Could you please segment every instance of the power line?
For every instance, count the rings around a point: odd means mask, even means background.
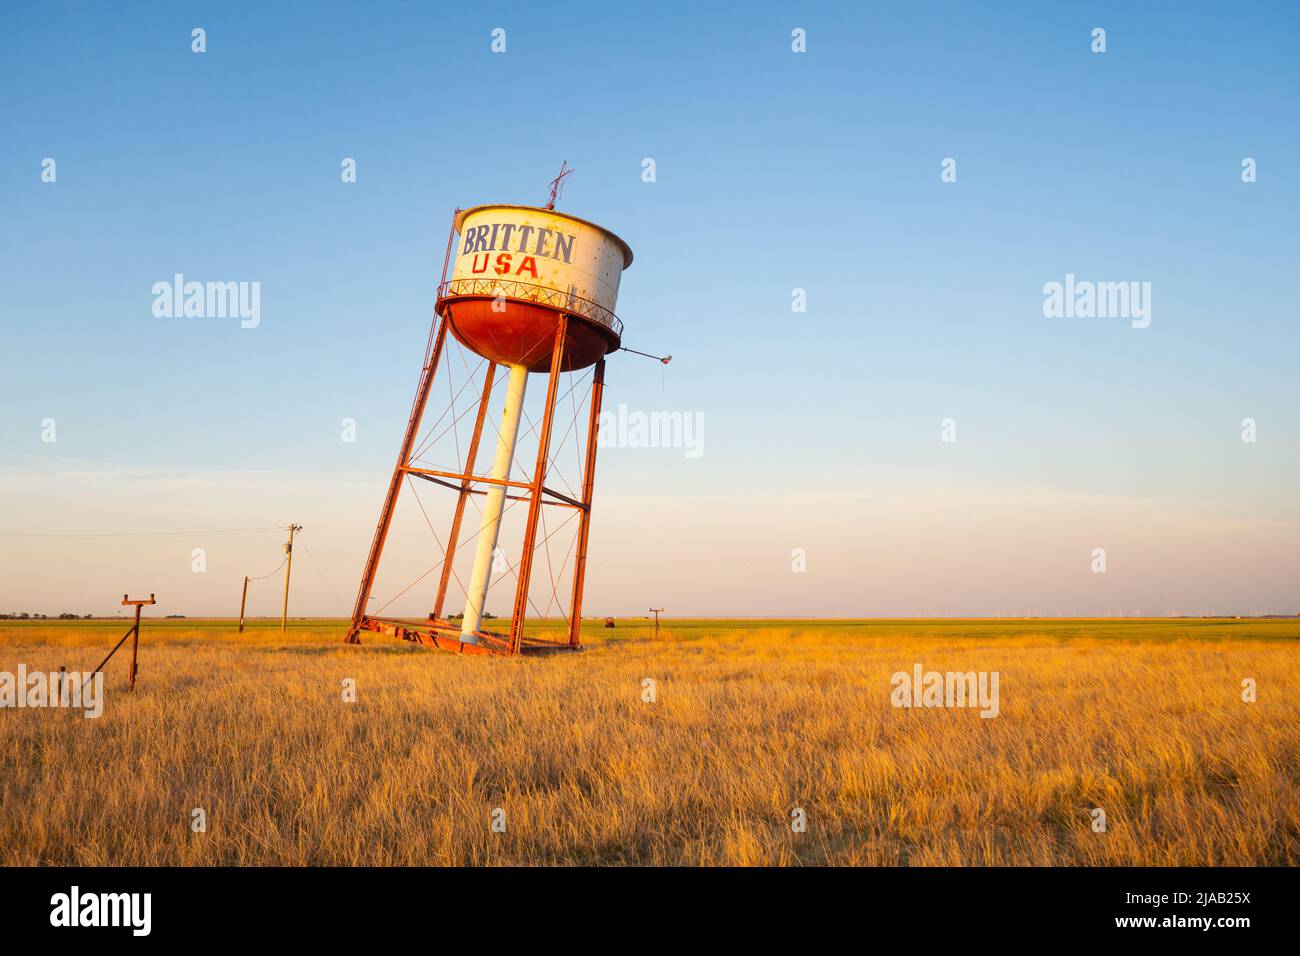
[[[300,543],[320,578],[327,588],[339,609],[341,614],[346,614],[346,608],[340,600],[317,562],[307,546],[304,539],[300,539]]]
[[[199,536],[261,533],[284,530],[283,526],[271,527],[235,529],[217,529],[194,531],[126,532],[104,533],[33,534],[0,534],[0,540],[72,540],[142,538],[176,536]]]
[[[271,577],[273,575],[277,574],[284,566],[287,560],[287,554],[286,558],[272,571],[262,576],[248,577],[247,581],[256,581]]]

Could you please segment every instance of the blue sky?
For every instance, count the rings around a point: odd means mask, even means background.
[[[285,521],[294,491],[229,490],[257,473],[274,482],[313,481],[323,572],[348,604],[418,371],[452,208],[483,202],[541,202],[562,159],[576,169],[559,207],[615,229],[637,253],[619,296],[627,346],[675,355],[669,369],[626,355],[610,360],[608,403],[702,414],[707,453],[692,461],[668,449],[613,449],[601,459],[590,609],[641,610],[643,590],[687,613],[946,613],[1151,611],[1212,594],[1216,610],[1296,610],[1300,384],[1295,291],[1300,11],[1293,4],[750,4],[730,10],[695,4],[366,4],[31,4],[6,11],[0,39],[0,289],[5,369],[0,385],[0,532],[244,527]],[[179,272],[198,280],[259,280],[262,325],[154,318],[150,286]],[[1042,286],[1069,273],[1085,279],[1152,283],[1152,323],[1043,317]],[[1062,570],[1118,517],[1144,574],[1054,582],[1026,574],[1059,548]],[[0,591],[0,606],[98,600],[35,574],[57,549],[0,540],[0,569],[23,573]],[[218,612],[217,584],[170,583],[189,613]],[[802,579],[789,574],[791,548],[835,556]],[[642,522],[667,526],[682,521],[672,547],[641,544]],[[961,573],[991,547],[1001,556],[996,582]],[[865,556],[846,541],[874,547],[881,587],[857,576]],[[319,583],[305,592],[303,613],[338,610]],[[168,559],[140,550],[146,580],[168,580]],[[1032,542],[1022,516],[1033,513],[1059,533]],[[872,503],[897,502],[890,539]],[[360,441],[339,442],[340,418],[356,418]],[[341,158],[357,159],[358,183],[340,183]],[[1172,544],[1168,529],[1220,523]],[[938,441],[942,418],[957,420],[958,442]],[[961,523],[971,509],[987,509],[990,529]],[[1258,421],[1258,443],[1239,440],[1244,416]],[[40,182],[42,158],[57,159],[57,183]],[[1090,52],[1090,30],[1107,29],[1107,52]],[[207,29],[207,53],[190,52],[193,27]],[[1258,161],[1258,182],[1241,182],[1242,157]],[[807,30],[807,53],[791,53],[792,28]],[[944,157],[957,159],[957,182],[939,181]],[[58,443],[40,442],[45,417],[58,422]],[[158,488],[186,483],[161,513]],[[791,289],[806,289],[807,312],[791,312]],[[918,584],[940,567],[943,596]],[[495,27],[506,30],[507,53],[490,52]],[[657,181],[641,182],[643,158],[656,160]],[[225,571],[257,561],[251,545]],[[945,565],[961,540],[965,564]]]

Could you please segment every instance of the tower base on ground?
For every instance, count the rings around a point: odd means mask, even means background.
[[[477,644],[463,642],[460,623],[432,618],[426,620],[366,617],[349,637],[349,642],[360,643],[358,631],[367,631],[454,653],[511,656],[509,635],[483,630],[476,632]],[[522,655],[581,650],[565,641],[552,641],[536,637],[523,636],[519,650]]]

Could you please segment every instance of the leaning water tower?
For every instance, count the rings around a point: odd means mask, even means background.
[[[419,386],[360,584],[347,642],[359,643],[361,631],[372,631],[458,652],[511,654],[578,647],[583,585],[586,567],[605,356],[621,346],[622,322],[614,315],[621,275],[634,258],[628,244],[607,229],[553,208],[561,173],[547,207],[489,204],[455,211]],[[407,591],[375,594],[376,578],[403,486],[417,485],[453,490],[442,534],[422,501],[418,509],[443,554]],[[450,403],[428,434],[421,433],[435,378],[463,370],[476,374],[458,393],[450,380],[445,387]],[[447,421],[473,427],[467,436],[457,435],[454,464],[432,467],[425,449],[448,428]],[[436,578],[431,611],[421,616],[385,614],[385,607]],[[495,596],[514,591],[508,631],[484,620],[491,586]],[[545,581],[555,602],[529,599],[538,555],[551,564]],[[573,522],[571,548],[560,548],[547,515],[566,510]],[[516,461],[522,423],[537,452],[530,462]],[[503,514],[509,510],[522,540],[502,542]],[[571,482],[558,481],[561,454],[567,464],[579,464]],[[468,353],[457,362],[448,357],[450,338]],[[461,407],[455,403],[467,391],[478,399]],[[559,566],[564,587],[558,585],[554,568]],[[563,450],[571,435],[575,451]],[[557,421],[557,399],[565,400]],[[535,415],[525,411],[531,396]]]

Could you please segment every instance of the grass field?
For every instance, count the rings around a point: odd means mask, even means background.
[[[340,622],[294,621],[286,638],[268,621],[239,636],[232,622],[145,621],[139,688],[126,695],[124,654],[109,664],[105,713],[96,720],[65,710],[0,710],[0,861],[6,864],[636,864],[1097,865],[1295,864],[1300,861],[1300,626],[1297,620],[1038,620],[976,621],[668,621],[655,639],[652,622],[622,620],[614,631],[588,624],[583,653],[524,660],[460,657],[374,637],[361,647],[343,646]],[[89,670],[127,628],[124,622],[0,622],[0,670]],[[1000,714],[987,720],[971,709],[891,707],[891,675],[920,663],[926,670],[999,672]],[[1257,682],[1258,701],[1242,701],[1244,678]],[[206,832],[191,832],[195,808],[206,812]],[[1106,832],[1092,830],[1092,809],[1105,810]],[[343,702],[343,680],[356,681],[357,701]],[[795,807],[805,812],[806,832],[791,830]],[[643,701],[645,678],[655,680],[655,701]],[[490,827],[496,809],[504,810],[505,832]]]

